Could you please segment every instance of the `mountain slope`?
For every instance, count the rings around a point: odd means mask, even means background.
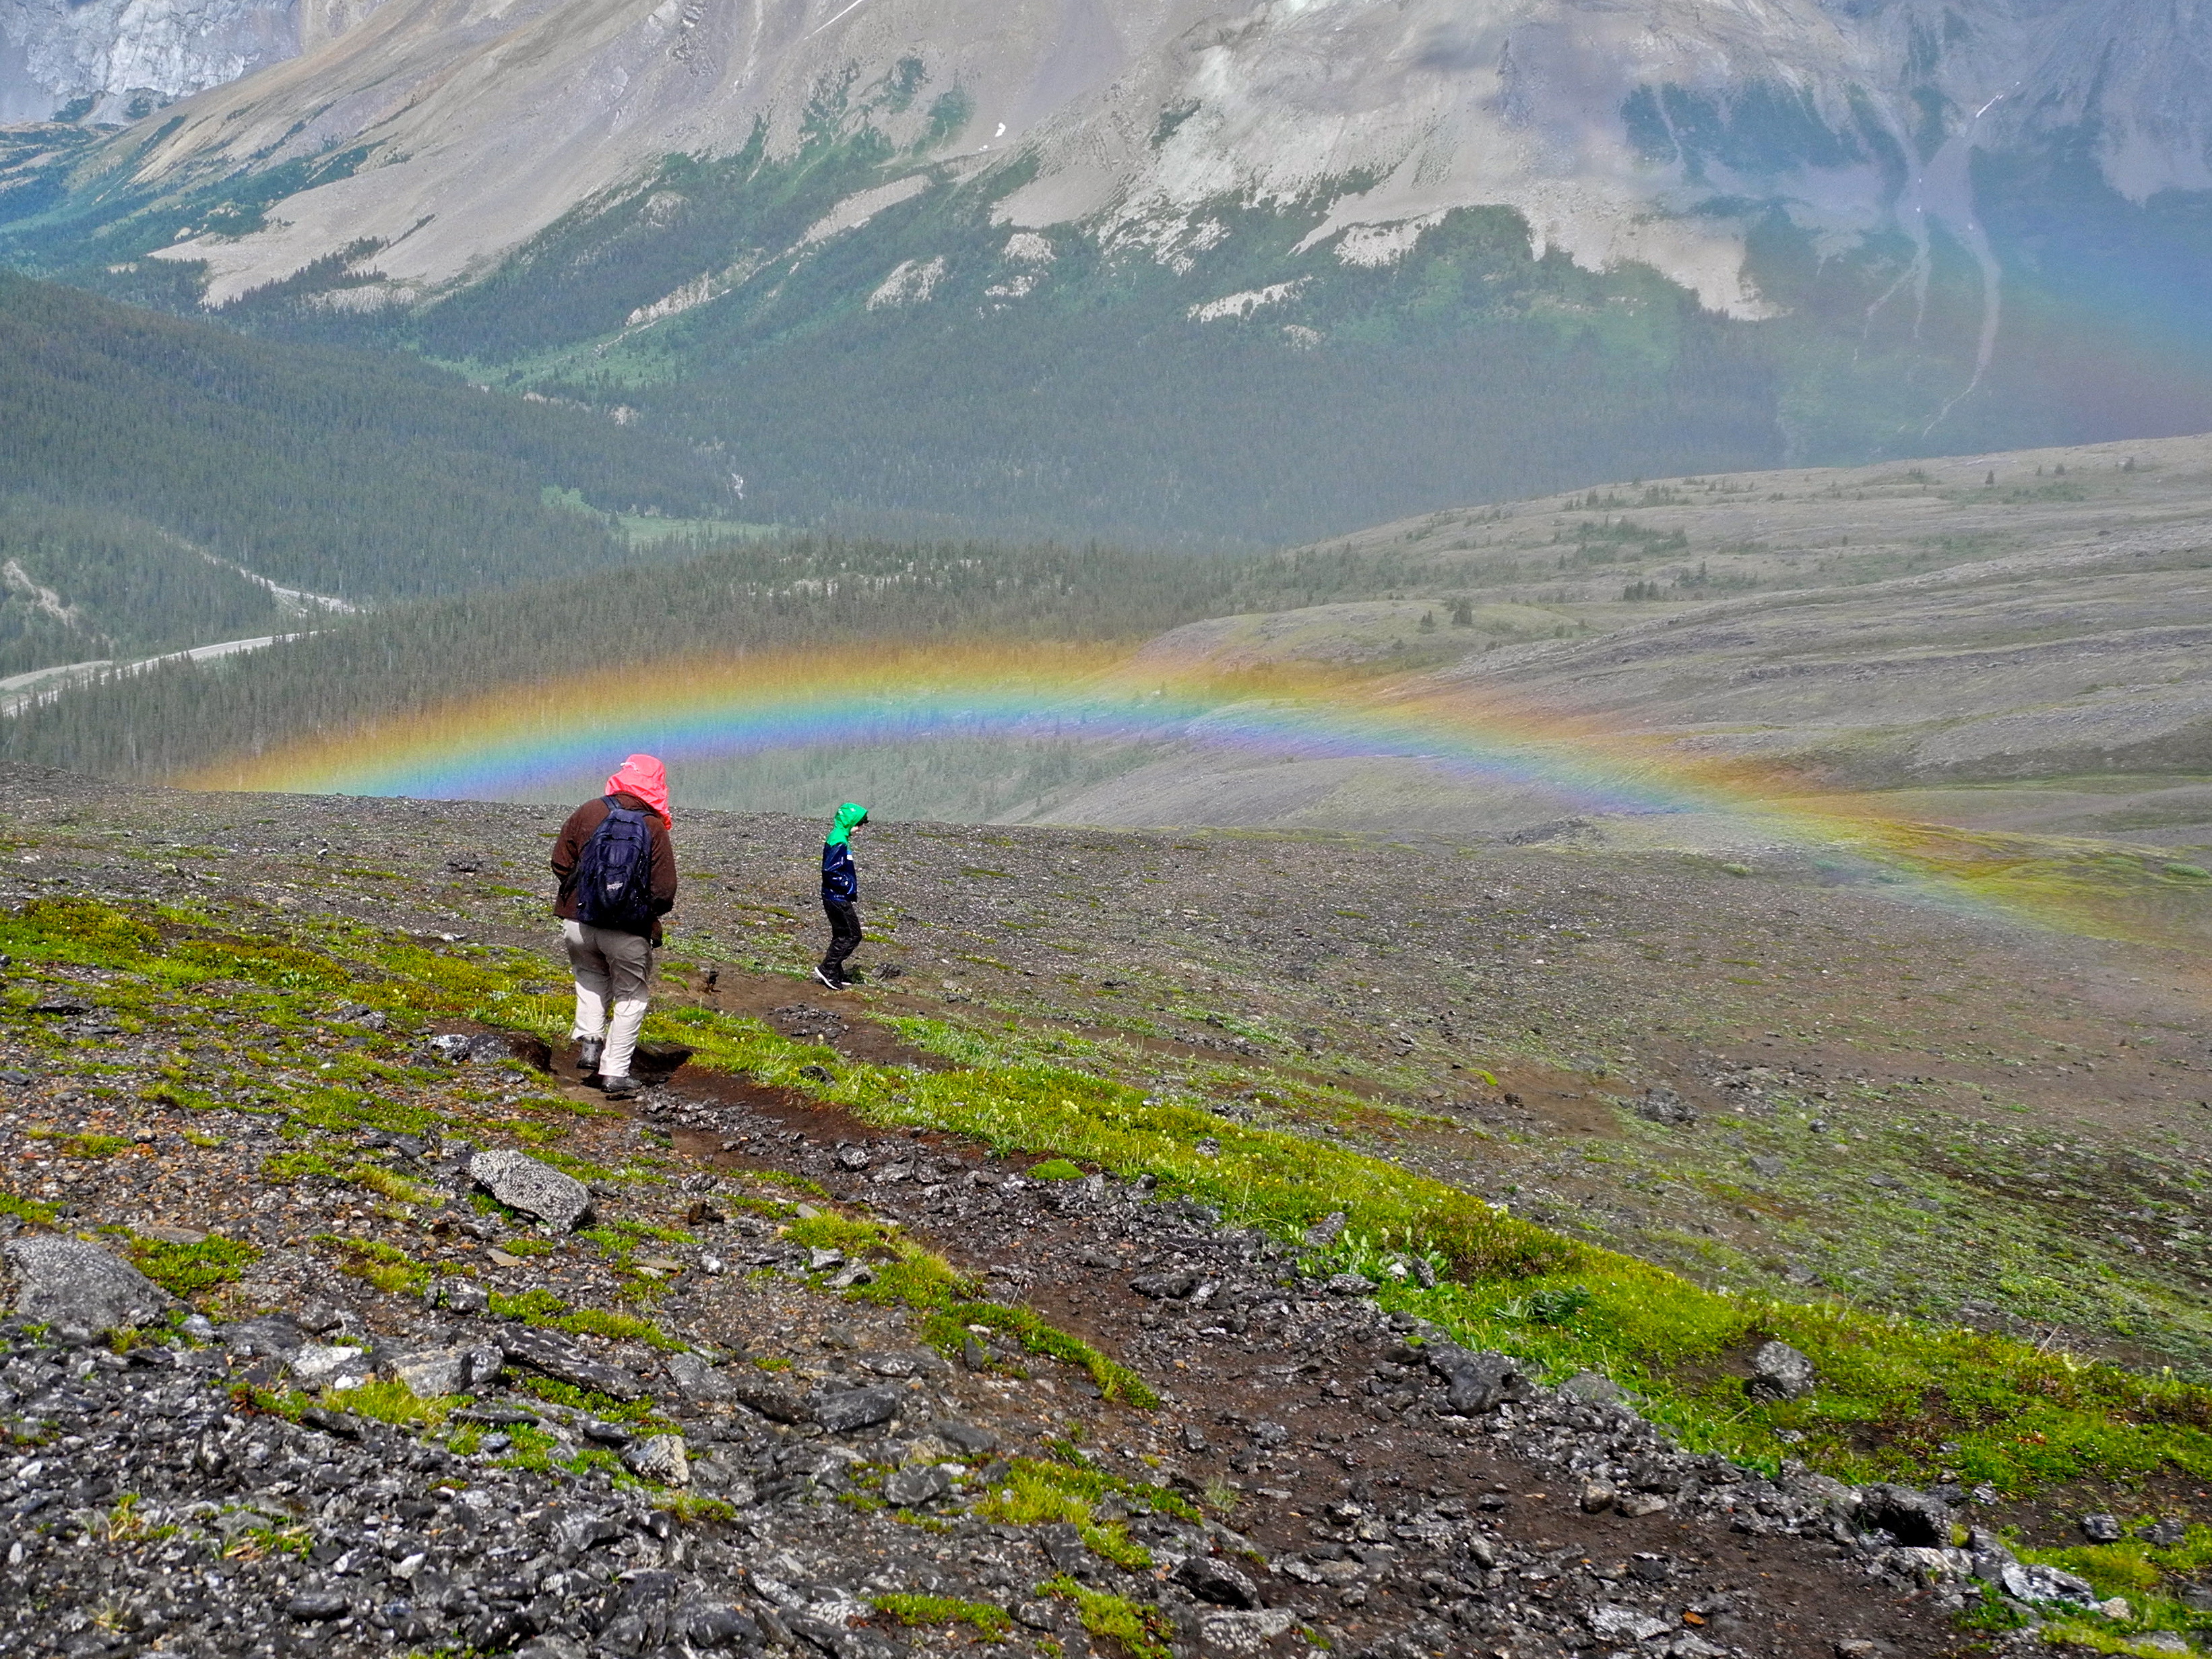
[[[730,10],[635,0],[392,0],[317,48],[94,143],[58,128],[51,166],[23,161],[0,178],[4,256],[118,292],[218,306],[241,327],[411,345],[725,450],[771,516],[921,514],[968,525],[1265,543],[1336,532],[1397,514],[1609,477],[2092,441],[2212,427],[2212,199],[2204,28],[2192,15],[2143,4],[1781,5],[1753,15],[1679,3],[1632,15],[1566,0],[1261,9],[1072,0],[981,9],[951,0]]]
[[[126,307],[68,289],[0,276],[0,675],[118,651],[157,649],[268,631],[360,604],[504,584],[628,561],[631,549],[600,513],[548,502],[549,489],[608,509],[633,510],[644,502],[688,514],[731,500],[718,465],[580,411],[490,395],[405,356],[244,340],[229,331]]]

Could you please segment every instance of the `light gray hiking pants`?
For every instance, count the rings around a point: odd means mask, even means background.
[[[605,1079],[627,1078],[647,1004],[647,988],[653,968],[653,947],[647,938],[568,921],[563,923],[563,935],[575,983],[575,1010],[572,1035],[579,1040],[605,1040],[599,1073]]]

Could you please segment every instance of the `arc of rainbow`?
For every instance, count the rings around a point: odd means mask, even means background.
[[[680,763],[830,744],[854,745],[965,735],[1073,738],[1099,742],[1168,741],[1298,758],[1404,758],[1458,778],[1549,788],[1605,814],[1717,812],[1779,844],[1859,858],[1918,875],[1923,891],[1990,908],[1942,875],[1929,848],[1961,832],[1893,818],[1862,797],[1826,791],[1756,762],[1686,755],[1662,738],[1622,733],[1600,720],[1536,709],[1476,688],[1425,680],[1360,681],[1342,672],[1294,667],[1237,672],[1155,659],[1101,646],[975,644],[763,653],[615,668],[577,678],[510,687],[210,766],[177,781],[192,787],[449,798],[528,798],[642,749]]]

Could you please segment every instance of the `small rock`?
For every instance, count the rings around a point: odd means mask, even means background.
[[[4,1245],[4,1260],[16,1285],[14,1310],[25,1321],[47,1324],[67,1340],[86,1341],[113,1329],[136,1328],[155,1321],[169,1308],[173,1298],[136,1268],[94,1245],[75,1238],[43,1235],[10,1239]]]
[[[1363,1296],[1371,1293],[1377,1288],[1374,1282],[1356,1273],[1346,1272],[1333,1275],[1324,1282],[1323,1289],[1328,1295],[1342,1297]]]
[[[382,1357],[377,1368],[380,1376],[402,1383],[420,1398],[461,1394],[480,1387],[495,1377],[504,1363],[504,1349],[491,1342],[411,1351]]]
[[[1192,1294],[1202,1281],[1202,1276],[1194,1271],[1182,1270],[1140,1276],[1130,1281],[1130,1289],[1139,1294],[1157,1300],[1181,1299]]]
[[[1289,1609],[1202,1609],[1194,1620],[1199,1652],[1207,1656],[1224,1656],[1225,1659],[1260,1653],[1265,1645],[1286,1633],[1299,1622],[1298,1615]]]
[[[969,1457],[981,1456],[998,1450],[1001,1443],[999,1436],[993,1431],[961,1419],[940,1418],[933,1422],[931,1431],[936,1437],[957,1451]]]
[[[1768,1340],[1752,1357],[1753,1376],[1745,1383],[1746,1393],[1753,1399],[1765,1401],[1785,1401],[1801,1398],[1813,1390],[1817,1377],[1813,1362],[1802,1352],[1778,1340]]]
[[[1778,1157],[1765,1155],[1754,1155],[1747,1159],[1748,1166],[1754,1174],[1765,1179],[1777,1179],[1786,1174],[1787,1165],[1785,1160]]]
[[[871,1161],[869,1153],[862,1147],[848,1146],[840,1150],[836,1156],[836,1160],[840,1166],[848,1170],[858,1171],[867,1168]]]
[[[830,1433],[843,1433],[887,1421],[896,1415],[903,1391],[888,1388],[841,1389],[817,1395],[811,1402],[812,1419]]]
[[[1656,1617],[1645,1610],[1607,1602],[1592,1604],[1583,1617],[1593,1633],[1602,1638],[1619,1639],[1632,1643],[1643,1643],[1675,1628],[1671,1621]]]
[[[1693,1126],[1698,1121],[1698,1114],[1673,1089],[1663,1085],[1652,1086],[1635,1103],[1633,1109],[1638,1116],[1654,1122],[1686,1127]]]
[[[479,1317],[489,1311],[489,1292],[487,1287],[472,1279],[457,1278],[446,1280],[435,1289],[437,1304],[459,1315]]]
[[[2084,1537],[2091,1543],[2102,1545],[2117,1543],[2124,1536],[2124,1530],[2117,1516],[2109,1513],[2094,1513],[2081,1516],[2078,1524]]]
[[[1173,1579],[1202,1601],[1232,1608],[1249,1609],[1260,1606],[1258,1591],[1251,1580],[1236,1568],[1213,1556],[1194,1554],[1185,1558],[1173,1571]]]
[[[1612,1507],[1620,1495],[1616,1488],[1607,1482],[1593,1480],[1583,1486],[1579,1497],[1579,1505],[1585,1513],[1599,1514]]]
[[[900,1507],[915,1507],[933,1501],[951,1489],[951,1476],[940,1466],[929,1465],[896,1471],[884,1479],[881,1490],[886,1501]]]
[[[681,1435],[664,1434],[651,1436],[623,1452],[622,1462],[632,1474],[647,1482],[671,1487],[683,1487],[690,1485],[690,1474],[685,1441]]]
[[[1304,1235],[1304,1244],[1315,1248],[1322,1248],[1332,1243],[1346,1224],[1346,1212],[1340,1211],[1332,1213],[1307,1229]]]
[[[1624,1517],[1632,1519],[1642,1518],[1663,1512],[1668,1509],[1669,1504],[1666,1498],[1652,1493],[1625,1493],[1619,1498],[1615,1506],[1617,1513]]]
[[[563,1335],[538,1328],[521,1326],[501,1333],[501,1340],[507,1360],[577,1387],[598,1391],[620,1400],[635,1400],[645,1392],[638,1378],[623,1370],[591,1359]]]
[[[504,1150],[478,1152],[469,1160],[468,1174],[501,1202],[535,1218],[555,1233],[568,1233],[592,1213],[592,1196],[582,1182],[519,1152]]]
[[[1522,1397],[1526,1392],[1526,1381],[1516,1361],[1505,1355],[1492,1352],[1473,1352],[1448,1341],[1431,1341],[1422,1351],[1423,1357],[1447,1384],[1447,1403],[1451,1410],[1464,1415],[1479,1415],[1508,1401]]]
[[[737,1396],[731,1382],[695,1353],[681,1352],[668,1356],[665,1368],[670,1381],[678,1393],[693,1401],[711,1401],[732,1400]]]
[[[298,1621],[319,1621],[341,1616],[348,1611],[349,1603],[344,1595],[327,1591],[310,1591],[294,1595],[285,1605],[286,1616]]]
[[[2170,1517],[2158,1521],[2147,1528],[2142,1534],[2146,1540],[2157,1547],[2171,1547],[2183,1542],[2186,1536],[2188,1528],[2187,1522]]]
[[[162,1225],[143,1225],[134,1229],[137,1237],[155,1242],[182,1245],[193,1245],[204,1242],[208,1235],[204,1231],[186,1227]]]
[[[308,1406],[301,1411],[299,1420],[302,1425],[348,1439],[357,1440],[362,1436],[360,1420],[350,1414],[319,1406]]]

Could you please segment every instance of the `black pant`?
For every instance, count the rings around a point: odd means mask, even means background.
[[[844,961],[862,942],[862,929],[855,904],[850,901],[825,897],[822,902],[832,932],[830,942],[821,963],[822,969],[832,979],[842,978]]]

